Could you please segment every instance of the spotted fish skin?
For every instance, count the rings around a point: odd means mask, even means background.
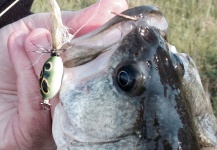
[[[55,54],[54,54],[45,62],[41,72],[39,81],[40,85],[40,91],[42,96],[44,100],[49,100],[55,96],[58,92],[61,86],[62,79],[63,73],[63,63],[61,57]]]

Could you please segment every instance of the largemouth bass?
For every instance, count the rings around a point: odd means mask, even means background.
[[[88,34],[73,40],[64,47],[72,47],[62,54],[64,65],[64,75],[62,85],[60,92],[60,102],[55,109],[53,124],[53,135],[58,149],[83,150],[117,150],[121,149],[130,150],[151,150],[158,149],[175,150],[179,149],[188,150],[197,150],[206,146],[213,147],[217,147],[216,130],[216,120],[212,112],[209,101],[203,89],[198,72],[192,60],[188,55],[177,52],[175,48],[169,44],[166,38],[167,23],[163,15],[157,8],[150,6],[142,6],[126,10],[123,14],[137,18],[137,20],[131,20],[123,17],[117,16],[98,29]]]

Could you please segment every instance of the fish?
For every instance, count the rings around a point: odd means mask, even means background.
[[[85,35],[72,40],[64,45],[62,49],[68,49],[61,56],[63,61],[64,69],[64,73],[59,96],[60,100],[55,109],[53,120],[52,131],[54,139],[58,149],[83,150],[116,150],[120,149],[131,150],[160,150],[164,149],[169,150],[196,150],[209,147],[214,149],[217,145],[216,130],[216,119],[211,109],[209,100],[203,89],[197,69],[192,59],[186,54],[177,52],[176,48],[169,43],[166,37],[166,33],[168,26],[165,18],[160,10],[152,6],[139,6],[125,11],[121,14],[137,18],[135,21],[121,16],[116,16],[99,28]]]

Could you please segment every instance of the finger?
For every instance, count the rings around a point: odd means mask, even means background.
[[[18,107],[22,107],[17,109],[26,112],[32,112],[32,110],[37,110],[41,109],[40,102],[42,102],[42,98],[39,91],[39,86],[38,79],[33,68],[26,69],[31,65],[31,64],[23,45],[25,39],[27,35],[21,32],[15,32],[9,37],[8,44],[9,50],[9,54],[17,79],[18,101]]]
[[[78,36],[79,36],[87,33],[95,29],[103,24],[113,17],[115,16],[110,12],[113,11],[118,13],[127,9],[128,7],[126,0],[99,0],[98,2],[88,7],[77,12],[69,17],[71,13],[67,12],[63,13],[63,22],[65,22],[66,26],[68,26],[71,30],[72,34],[80,29],[80,27],[83,27],[80,32],[75,35]]]

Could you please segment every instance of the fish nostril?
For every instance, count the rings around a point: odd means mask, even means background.
[[[134,55],[139,54],[139,49],[137,44],[136,43],[132,43],[132,45],[130,47],[131,52],[134,53],[136,54]]]
[[[135,54],[135,57],[138,57],[140,53],[139,52],[135,52],[134,56]]]

